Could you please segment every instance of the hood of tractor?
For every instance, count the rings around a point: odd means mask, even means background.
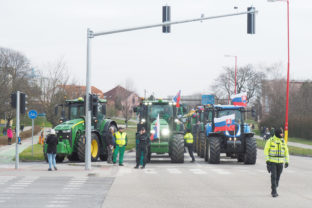
[[[56,126],[54,129],[57,131],[71,130],[72,127],[73,129],[73,127],[82,123],[84,123],[84,119],[72,119],[74,120],[70,120],[62,123]]]
[[[163,138],[169,138],[170,132],[170,130],[168,122],[164,119],[159,119],[160,127],[160,136],[161,140]],[[151,125],[151,131],[153,131],[156,123],[156,120],[154,120]]]

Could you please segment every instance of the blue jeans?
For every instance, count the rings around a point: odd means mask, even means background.
[[[55,157],[56,159],[56,154],[48,153],[47,153],[49,165],[50,170],[52,168],[52,164],[53,162],[53,167],[56,167],[56,162]]]

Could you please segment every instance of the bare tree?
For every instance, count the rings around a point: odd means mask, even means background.
[[[66,65],[62,59],[55,63],[47,65],[44,71],[42,69],[39,84],[41,91],[41,96],[39,97],[39,101],[42,111],[46,113],[47,120],[55,126],[58,122],[58,117],[54,113],[54,109],[56,105],[61,104],[65,102],[65,94],[64,87],[69,80],[69,76],[66,69]]]
[[[28,107],[32,107],[33,101],[36,96],[37,96],[38,92],[38,88],[35,82],[35,78],[32,74],[33,70],[31,67],[30,62],[27,57],[20,53],[11,49],[4,48],[0,48],[0,101],[1,105],[0,106],[0,115],[1,117],[5,116],[9,124],[15,115],[15,110],[11,108],[9,104],[10,100],[10,94],[19,91],[23,92],[27,94]]]
[[[246,92],[247,94],[247,98],[248,102],[252,101],[255,98],[261,93],[261,85],[262,81],[265,77],[265,73],[256,71],[252,65],[248,65],[243,67],[238,68],[237,73],[237,84],[236,82],[237,93]],[[218,98],[225,99],[233,94],[234,94],[235,82],[235,68],[225,67],[224,72],[219,75],[211,87],[217,97]]]

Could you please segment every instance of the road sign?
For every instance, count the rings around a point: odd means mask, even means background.
[[[38,114],[37,111],[33,110],[30,110],[28,114],[29,118],[32,119],[38,118],[37,117]]]
[[[202,95],[202,105],[213,104],[214,104],[214,95]]]
[[[38,117],[45,117],[47,115],[44,113],[40,113],[39,112]]]

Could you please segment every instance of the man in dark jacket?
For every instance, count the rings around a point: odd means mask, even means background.
[[[106,141],[107,155],[107,163],[109,163],[109,164],[113,163],[113,157],[112,159],[113,154],[113,150],[115,143],[114,135],[115,131],[114,133],[114,128],[112,127],[110,127],[108,134],[106,137]]]
[[[142,169],[144,169],[147,161],[147,149],[150,142],[149,136],[146,133],[146,131],[144,127],[142,127],[140,131],[140,133],[137,138],[137,146],[136,151],[137,149],[136,158],[136,164],[135,168],[138,169],[141,161],[141,158],[143,158],[143,164]]]
[[[52,163],[55,171],[56,169],[57,171],[56,164],[56,160],[55,162],[57,147],[58,141],[56,136],[55,131],[54,129],[51,129],[50,133],[47,138],[46,142],[48,146],[47,149],[47,153],[49,165],[49,171],[52,171]]]

